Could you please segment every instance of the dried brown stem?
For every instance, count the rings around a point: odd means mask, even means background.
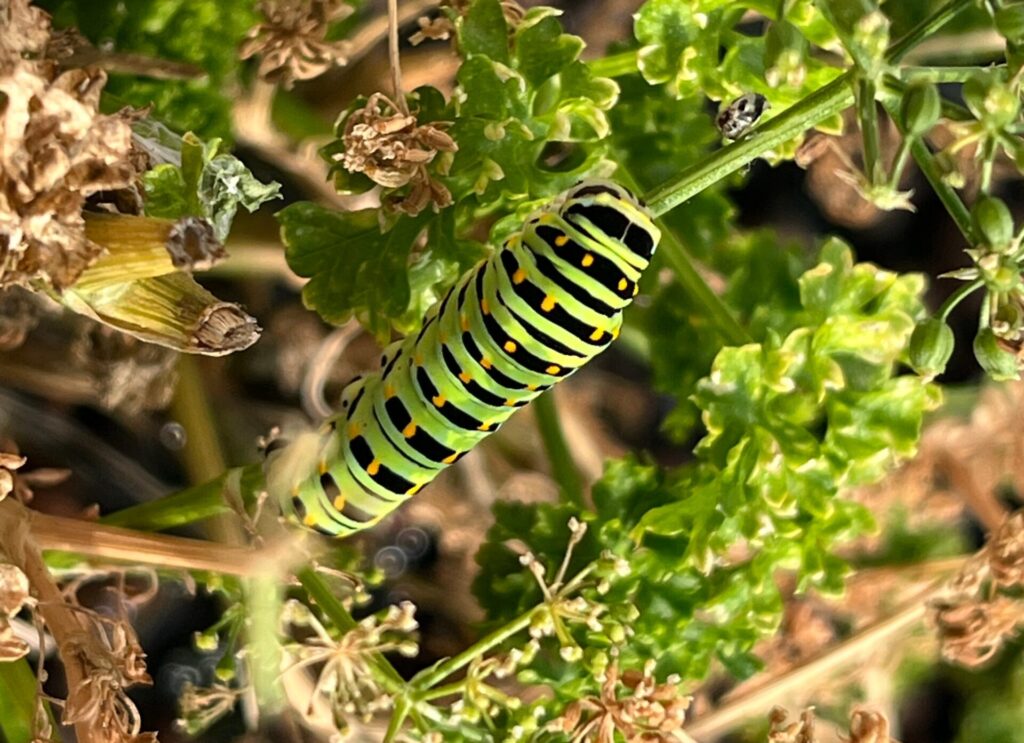
[[[406,115],[410,114],[404,95],[404,91],[402,83],[399,47],[399,24],[397,0],[388,0],[388,30],[389,58],[393,83],[393,97],[399,110]]]
[[[144,533],[112,526],[28,511],[24,516],[35,542],[41,549],[64,551],[101,559],[148,565],[160,568],[208,571],[250,577],[283,574],[290,566],[289,554],[294,559],[302,559],[304,552],[301,537],[260,550],[231,546],[208,541],[158,534]]]
[[[29,527],[29,511],[11,497],[0,501],[0,546],[5,554],[28,578],[32,593],[38,602],[37,609],[60,648],[71,647],[87,631],[78,613],[69,605],[47,569],[40,548],[34,539]],[[83,687],[88,679],[88,670],[85,666],[83,657],[77,654],[69,654],[63,659],[69,692]],[[102,737],[89,720],[82,719],[73,724],[79,743],[100,743]]]
[[[745,719],[756,717],[791,694],[815,688],[817,683],[842,667],[876,651],[882,646],[909,631],[926,616],[926,601],[944,586],[944,582],[936,582],[907,602],[893,615],[871,625],[839,645],[782,674],[773,681],[747,694],[732,700],[713,712],[697,720],[686,729],[693,737],[711,739],[726,732]]]

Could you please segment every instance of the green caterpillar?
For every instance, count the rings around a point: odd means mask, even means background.
[[[386,348],[379,372],[351,382],[342,393],[341,411],[326,422],[322,430],[270,454],[265,465],[269,490],[300,523],[323,534],[343,536],[370,526],[405,501],[498,428],[516,410],[600,353],[619,333],[622,311],[637,293],[637,284],[661,236],[642,202],[623,187],[606,181],[584,181],[546,208],[529,217],[522,231],[507,239],[501,249],[466,273],[427,313],[420,332]]]

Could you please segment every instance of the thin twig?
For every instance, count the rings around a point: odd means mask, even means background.
[[[397,0],[388,0],[388,31],[389,59],[392,75],[394,93],[393,98],[400,111],[406,115],[410,114],[404,95],[404,89],[402,83],[399,48],[399,22]]]
[[[768,684],[733,700],[706,716],[699,718],[686,730],[697,738],[713,738],[730,730],[743,720],[761,715],[772,705],[792,694],[816,688],[819,682],[842,667],[859,659],[907,632],[920,622],[926,615],[926,601],[946,584],[939,580],[904,604],[895,614],[871,625],[839,645],[784,673]]]

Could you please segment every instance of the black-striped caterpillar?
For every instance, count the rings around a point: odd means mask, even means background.
[[[321,430],[269,455],[266,465],[268,488],[301,523],[322,533],[343,536],[374,524],[501,426],[513,412],[599,354],[618,335],[622,311],[637,293],[637,284],[661,236],[641,201],[624,188],[606,181],[584,181],[527,220],[522,231],[507,239],[500,250],[468,271],[426,315],[420,331],[385,349],[380,372],[353,381],[342,393],[341,412],[329,419]]]

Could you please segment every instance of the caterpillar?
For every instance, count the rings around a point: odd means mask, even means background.
[[[340,409],[319,431],[269,454],[265,464],[268,491],[280,500],[283,511],[301,524],[327,535],[344,536],[376,523],[495,431],[513,413],[601,352],[618,336],[622,311],[638,292],[637,284],[661,237],[643,203],[625,188],[608,181],[590,180],[579,183],[561,197],[528,217],[522,230],[507,239],[501,248],[466,272],[426,314],[419,332],[385,348],[379,371],[351,382],[342,392]]]

